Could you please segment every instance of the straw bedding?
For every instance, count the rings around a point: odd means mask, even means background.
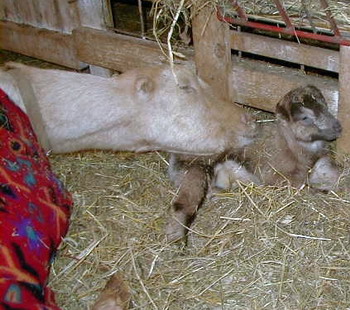
[[[191,229],[187,243],[168,244],[165,239],[164,228],[172,200],[176,193],[166,177],[167,155],[162,153],[137,154],[125,152],[116,153],[96,151],[61,155],[51,155],[50,159],[55,171],[73,194],[75,205],[70,231],[65,240],[52,270],[51,285],[57,293],[59,305],[64,309],[75,310],[89,308],[110,276],[121,271],[131,290],[132,298],[131,309],[209,310],[286,309],[350,309],[350,199],[348,191],[350,182],[348,157],[343,163],[343,173],[340,190],[336,193],[314,193],[305,188],[300,191],[288,188],[259,187],[240,185],[234,190],[213,195],[204,205]],[[10,58],[45,67],[50,65],[1,52],[2,60]]]
[[[81,309],[93,301],[111,273],[122,272],[132,290],[132,309],[348,309],[350,305],[349,200],[347,190],[349,179],[347,167],[341,184],[346,188],[336,193],[325,194],[282,188],[241,186],[235,191],[217,194],[208,201],[199,213],[186,244],[169,244],[165,241],[164,227],[174,190],[167,181],[163,154],[150,153],[144,154],[92,152],[80,154],[52,156],[53,165],[73,193],[76,204],[70,232],[64,243],[60,256],[54,267],[52,285],[58,291],[60,304],[66,309]]]
[[[345,0],[340,1],[334,0],[327,0],[328,8],[322,7],[320,0],[282,0],[281,2],[292,22],[294,26],[308,29],[314,32],[324,32],[328,33],[331,29],[327,17],[327,13],[335,20],[339,29],[344,36],[350,36],[350,2]],[[167,0],[154,0],[153,3],[153,10],[154,28],[159,32],[159,36],[165,31],[169,30],[177,13],[180,13],[179,21],[185,21],[185,24],[189,24],[191,19],[189,15],[194,15],[204,7],[210,7],[215,8],[218,6],[222,8],[225,15],[237,16],[237,13],[232,3],[236,1],[228,0],[201,0],[197,1],[191,0],[183,0],[179,1]],[[237,2],[251,18],[260,21],[276,22],[283,25],[284,21],[280,14],[274,1],[270,0],[238,0]]]

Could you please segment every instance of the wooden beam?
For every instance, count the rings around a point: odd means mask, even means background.
[[[239,32],[235,31],[230,31],[230,40],[231,48],[235,50],[246,52],[272,58],[321,69],[335,72],[339,72],[339,52],[323,48],[281,40],[260,35]]]
[[[89,27],[103,30],[107,30],[109,28],[113,28],[114,26],[110,0],[104,0],[100,1],[92,0],[79,0],[76,5],[79,17],[79,26]],[[113,74],[112,70],[107,69],[102,67],[96,66],[90,64],[90,73],[96,75],[104,77],[109,77]]]
[[[157,43],[147,40],[139,39],[134,37],[122,35],[111,32],[84,27],[80,27],[73,31],[74,40],[76,45],[77,53],[79,59],[87,63],[122,72],[128,69],[150,65],[158,65],[166,62],[166,58],[162,53]]]
[[[229,78],[231,71],[232,64],[231,59],[231,50],[229,42],[229,25],[221,22],[217,19],[215,8],[205,7],[200,10],[194,17],[192,21],[193,41],[195,52],[195,62],[198,75],[205,81],[212,86],[215,93],[218,96],[228,100],[231,96],[231,91],[229,82]]]
[[[277,103],[287,92],[296,87],[303,85],[312,84],[316,86],[321,90],[327,101],[330,107],[331,112],[335,115],[337,114],[338,100],[338,83],[337,79],[330,78],[311,75],[306,75],[300,70],[273,65],[267,65],[263,62],[244,59],[237,57],[233,57],[233,71],[230,79],[231,81],[233,92],[232,100],[238,103],[246,105],[264,110],[273,112]]]
[[[350,86],[349,88],[350,82],[350,46],[340,46],[340,61],[339,84],[339,110],[338,117],[342,125],[343,129],[342,136],[337,141],[337,150],[339,154],[350,154]]]
[[[62,33],[55,31],[38,28],[27,25],[23,25],[7,21],[0,21],[0,48],[33,57],[71,68],[80,69],[84,66],[77,58],[75,54],[75,47],[71,35]]]

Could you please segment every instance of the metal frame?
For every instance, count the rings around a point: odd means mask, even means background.
[[[232,4],[237,13],[237,17],[232,17],[224,16],[220,7],[218,7],[217,14],[218,19],[221,21],[227,22],[231,24],[269,31],[279,33],[291,35],[296,37],[312,39],[324,42],[332,43],[346,46],[350,46],[350,40],[343,37],[340,32],[336,22],[332,16],[330,10],[328,10],[329,6],[326,0],[320,0],[321,5],[326,13],[326,17],[333,35],[319,34],[298,29],[294,26],[285,9],[280,0],[274,0],[276,6],[283,20],[285,27],[281,27],[267,24],[259,21],[252,21],[246,13],[243,7],[239,4],[237,0],[231,0]]]

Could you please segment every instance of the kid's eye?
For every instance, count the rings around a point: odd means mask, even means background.
[[[304,125],[309,125],[313,124],[313,119],[308,116],[304,116],[301,118],[301,122],[302,121]]]

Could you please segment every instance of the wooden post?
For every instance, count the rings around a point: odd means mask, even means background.
[[[342,125],[343,129],[342,135],[337,141],[337,152],[342,155],[349,154],[350,152],[350,86],[350,46],[341,46],[340,49],[339,79],[339,96],[338,117]]]
[[[110,0],[97,1],[93,0],[79,0],[78,4],[80,23],[81,26],[85,26],[97,29],[100,29],[108,31],[108,27],[113,27],[113,19]],[[90,65],[90,73],[99,76],[108,77],[112,75],[112,71],[108,69],[92,65]]]
[[[0,20],[6,19],[5,18],[5,5],[3,1],[0,1]]]
[[[232,70],[232,64],[229,31],[229,25],[218,20],[216,14],[216,9],[211,7],[205,7],[198,12],[194,17],[192,21],[193,31],[193,37],[195,52],[195,60],[198,76],[212,86],[217,96],[230,101],[231,95],[230,77]]]
[[[0,48],[19,53],[54,63],[71,68],[78,69],[82,69],[85,65],[80,62],[76,57],[75,48],[72,36],[58,31],[54,31],[7,21],[0,21]]]

